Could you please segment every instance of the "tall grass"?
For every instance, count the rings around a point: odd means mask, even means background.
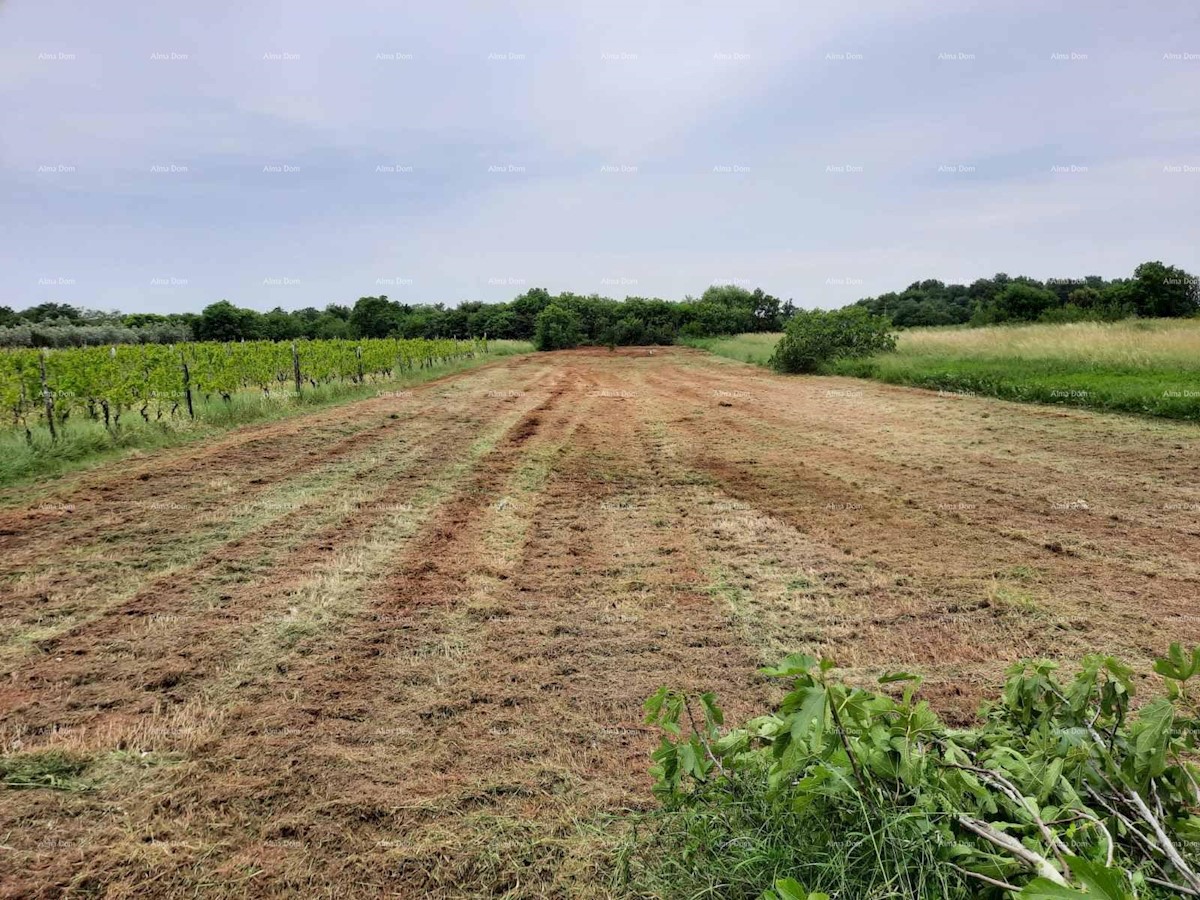
[[[828,366],[827,372],[964,394],[982,394],[1014,400],[1102,409],[1200,421],[1200,319],[1134,319],[1108,323],[1033,324],[974,328],[926,328],[901,331],[895,352],[862,359],[837,361]],[[764,365],[779,335],[739,335],[695,344],[724,356]]]
[[[900,333],[898,352],[908,356],[972,358],[977,359],[1053,359],[1079,366],[1094,366],[1132,371],[1171,369],[1200,373],[1200,319],[1130,319],[1117,322],[1086,322],[1062,324],[1034,324],[972,328],[939,328],[911,329]]]
[[[948,391],[985,394],[1015,400],[1093,408],[1200,421],[1200,319],[1183,320],[1129,320],[1111,323],[1076,323],[1057,325],[998,326],[980,329],[918,329],[902,333],[896,352],[866,359],[837,361],[830,368],[831,372]]]
[[[769,359],[782,335],[778,333],[751,333],[724,337],[690,338],[681,338],[680,343],[695,348],[709,351],[718,355],[764,366],[768,364]]]
[[[400,389],[446,375],[475,368],[497,358],[532,351],[532,345],[519,341],[489,341],[489,355],[454,361],[397,375],[394,379],[359,384],[337,382],[306,389],[299,398],[289,391],[267,398],[259,390],[235,394],[228,403],[218,397],[195,399],[195,421],[182,415],[146,423],[135,410],[125,410],[118,426],[109,429],[101,422],[76,415],[60,427],[56,442],[43,425],[34,426],[28,439],[22,429],[0,428],[0,487],[11,487],[27,481],[55,476],[76,468],[85,467],[128,452],[172,446],[209,437],[244,424],[281,419],[331,405],[371,397],[384,390]]]
[[[800,805],[789,791],[770,792],[765,772],[745,772],[637,821],[625,846],[618,851],[612,885],[617,894],[692,900],[759,900],[765,887],[784,877],[794,877],[809,889],[852,900],[900,900],[907,897],[928,900],[968,900],[977,894],[937,855],[936,843],[930,840],[927,814],[898,807],[870,810],[864,805],[855,811],[837,810],[832,804]]]

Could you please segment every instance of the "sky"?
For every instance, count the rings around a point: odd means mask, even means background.
[[[1195,272],[1200,268],[1200,8],[1194,0],[975,3],[953,0],[850,2],[506,2],[345,0],[329,5],[252,0],[160,3],[0,0],[0,304],[19,309],[45,301],[132,312],[194,312],[219,299],[262,310],[327,305],[382,294],[406,303],[508,300],[529,288],[678,299],[720,282],[756,287],[806,308],[832,308],[929,278],[966,282],[1001,271],[1038,277],[1127,276],[1142,260],[1159,259]]]

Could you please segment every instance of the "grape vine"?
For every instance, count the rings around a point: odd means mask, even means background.
[[[305,340],[289,343],[262,341],[230,343],[190,343],[171,346],[150,344],[60,349],[19,349],[0,352],[0,407],[10,425],[28,432],[34,423],[60,427],[74,414],[102,420],[111,428],[119,424],[122,415],[132,412],[148,421],[174,416],[192,416],[192,399],[231,398],[237,392],[260,391],[265,397],[280,396],[336,382],[356,383],[393,378],[406,372],[488,352],[485,340],[384,339],[355,340]]]

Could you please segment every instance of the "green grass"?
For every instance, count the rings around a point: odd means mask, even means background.
[[[1200,319],[1147,319],[1105,323],[1038,324],[968,328],[909,329],[900,333],[897,351],[863,359],[838,361],[827,367],[827,374],[845,375],[962,394],[980,394],[1011,400],[1071,406],[1200,421]],[[700,341],[693,344],[723,356],[764,365],[779,335],[754,334]]]
[[[781,337],[781,333],[753,333],[722,337],[698,338],[681,338],[680,343],[690,347],[706,350],[715,354],[745,362],[766,366],[775,346]]]
[[[922,814],[910,809],[895,808],[834,813],[825,805],[803,807],[787,792],[773,793],[768,789],[765,771],[746,772],[634,821],[631,835],[617,854],[612,887],[617,894],[698,900],[759,900],[765,887],[784,877],[797,878],[807,889],[856,900],[894,900],[920,897],[929,900],[967,900],[977,894],[938,858]]]
[[[55,750],[0,756],[0,785],[14,789],[47,788],[63,790],[85,790],[88,786],[81,778],[91,764],[86,757]]]
[[[11,428],[0,430],[0,487],[10,487],[27,482],[45,480],[75,469],[88,467],[137,450],[151,450],[201,440],[245,424],[283,419],[324,407],[371,397],[385,390],[401,389],[449,374],[479,367],[500,357],[533,351],[530,343],[517,341],[490,341],[488,355],[417,370],[386,381],[376,381],[362,385],[335,383],[306,389],[299,400],[289,393],[278,399],[266,399],[257,391],[237,394],[228,403],[215,397],[207,401],[197,398],[195,421],[179,416],[159,422],[144,422],[136,410],[125,410],[118,426],[110,430],[100,422],[75,415],[62,426],[57,441],[52,441],[45,426],[36,426],[29,441],[21,430]]]

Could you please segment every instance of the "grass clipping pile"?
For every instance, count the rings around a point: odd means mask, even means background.
[[[1042,900],[1200,897],[1197,852],[1200,848],[1200,790],[1192,763],[1199,724],[1188,682],[1200,669],[1200,647],[1187,656],[1176,644],[1153,668],[1166,682],[1166,694],[1130,712],[1135,674],[1113,657],[1089,656],[1072,681],[1060,681],[1053,662],[1023,662],[1010,669],[1002,698],[984,709],[981,726],[964,730],[947,728],[925,702],[917,699],[919,679],[904,672],[883,677],[900,697],[850,687],[831,676],[833,664],[797,654],[763,673],[791,684],[777,711],[727,731],[713,695],[691,696],[664,688],[647,701],[647,719],[665,732],[652,769],[665,808],[643,824],[625,851],[619,876],[627,887],[672,895],[818,900],[801,885],[840,898],[920,897]]]

